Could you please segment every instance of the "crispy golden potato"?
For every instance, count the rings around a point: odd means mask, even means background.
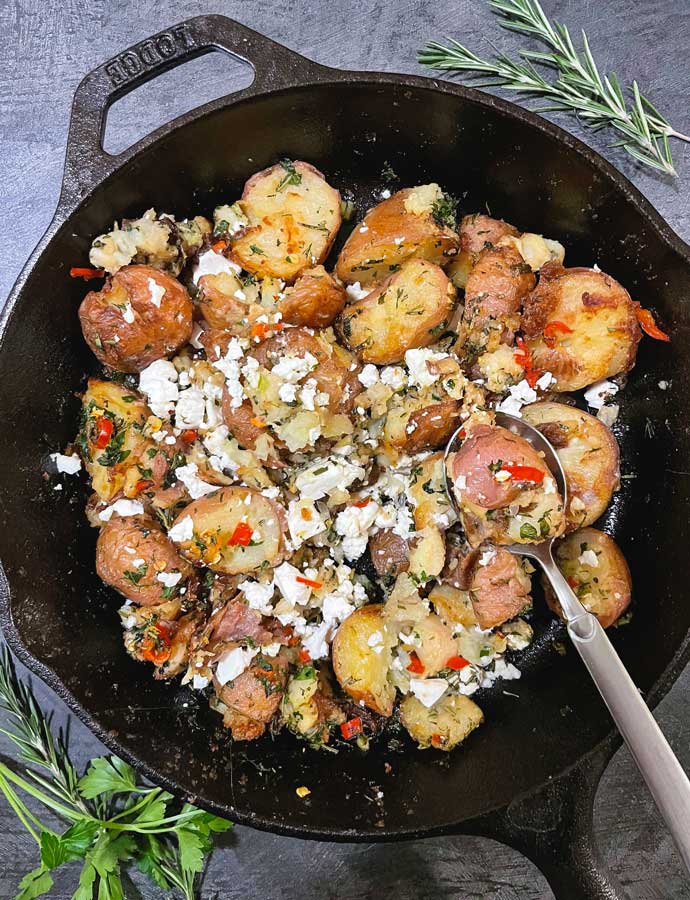
[[[344,288],[320,265],[303,272],[292,287],[287,287],[278,303],[278,308],[282,315],[283,321],[289,324],[314,328],[325,328],[331,325],[344,308],[347,297]]]
[[[561,392],[577,390],[597,381],[630,371],[634,365],[641,331],[636,318],[635,306],[628,293],[619,283],[605,273],[586,268],[564,268],[555,264],[543,267],[538,286],[525,301],[522,327],[535,369],[550,371],[557,381],[550,389]]]
[[[500,426],[478,425],[457,451],[449,456],[448,465],[466,537],[472,547],[477,547],[486,539],[499,544],[534,543],[563,533],[565,526],[563,504],[554,479],[541,457],[527,441]]]
[[[483,711],[468,696],[445,693],[432,707],[427,708],[413,695],[407,696],[400,705],[400,716],[402,724],[421,749],[432,747],[439,750],[450,751],[460,743],[484,721]]]
[[[513,246],[519,251],[525,262],[529,265],[533,272],[539,272],[547,263],[556,263],[562,266],[565,256],[565,248],[557,241],[545,238],[535,233],[525,232],[518,236],[508,235],[499,240],[498,246]]]
[[[447,583],[436,583],[430,591],[429,598],[437,613],[447,625],[452,627],[459,624],[469,628],[477,623],[476,618],[468,590],[461,590]]]
[[[568,491],[567,532],[590,525],[602,515],[620,484],[619,451],[617,441],[608,427],[599,419],[574,407],[554,402],[539,402],[523,408],[522,413],[524,420],[538,428],[555,448],[565,472]]]
[[[409,491],[409,496],[414,507],[414,516],[415,528],[419,531],[428,526],[449,527],[453,516],[446,490],[445,469],[442,452],[438,452],[421,461],[415,468]]]
[[[597,617],[602,627],[607,628],[616,622],[629,606],[631,595],[631,576],[626,560],[615,542],[605,533],[592,528],[584,528],[565,537],[556,547],[555,557],[559,568],[586,609]],[[558,600],[546,579],[541,578],[548,604],[555,613],[562,615]]]
[[[150,266],[130,265],[119,270],[109,279],[101,290],[89,292],[81,303],[79,317],[84,337],[90,348],[102,364],[121,372],[139,372],[155,360],[171,355],[189,340],[192,332],[192,304],[186,289],[173,277]]]
[[[414,649],[424,669],[424,677],[432,677],[446,667],[449,659],[457,654],[457,645],[451,630],[441,617],[433,613],[431,613],[414,625],[414,632],[418,639]]]
[[[435,449],[446,444],[461,422],[462,404],[459,400],[447,399],[437,402],[426,403],[423,399],[408,394],[395,397],[388,409],[384,429],[384,438],[389,445],[408,454],[415,454],[424,450]]]
[[[160,604],[182,588],[192,572],[192,567],[177,552],[174,546],[152,518],[143,514],[125,517],[113,516],[100,531],[96,548],[96,572],[103,581],[137,604],[144,606],[152,606]],[[175,585],[169,588],[157,577],[164,573],[174,577],[177,573],[181,576]]]
[[[390,529],[383,529],[370,537],[368,546],[373,565],[377,573],[381,577],[392,579],[409,568],[409,546],[407,540],[401,537]]]
[[[366,706],[383,716],[391,716],[395,697],[395,688],[387,678],[392,656],[383,618],[383,606],[379,604],[369,604],[356,610],[339,627],[332,644],[332,655],[333,667],[337,680],[345,692],[356,701],[363,701]],[[378,633],[384,646],[383,651],[377,653],[367,641]]]
[[[445,564],[445,542],[444,535],[439,526],[431,524],[416,532],[414,538],[411,542],[411,548],[409,558],[409,572],[422,584],[440,574]]]
[[[241,487],[226,487],[198,499],[180,511],[171,529],[172,535],[181,553],[189,560],[198,565],[206,565],[214,571],[230,575],[244,573],[279,564],[283,556],[284,511],[278,505],[257,491]],[[180,530],[184,533],[184,528],[190,524],[184,520],[191,520],[192,536],[177,540],[173,529],[183,523]]]
[[[503,246],[484,250],[479,256],[469,275],[465,291],[465,305],[459,333],[458,352],[470,360],[484,353],[496,350],[501,343],[511,343],[515,332],[520,326],[520,307],[535,284],[534,276],[529,266],[515,247]]]
[[[261,278],[274,277],[292,283],[302,271],[323,263],[341,224],[340,193],[330,186],[319,171],[305,162],[284,160],[279,164],[255,174],[246,183],[240,203],[251,224],[233,241],[230,258],[244,269]]]
[[[346,283],[358,282],[362,285],[372,285],[387,277],[407,260],[413,257],[423,259],[441,265],[457,253],[459,242],[457,234],[445,224],[439,224],[434,217],[434,203],[442,199],[443,195],[437,185],[426,185],[421,187],[402,190],[380,203],[368,212],[364,219],[351,233],[341,251],[336,266],[336,275]]]
[[[428,346],[436,340],[447,326],[456,303],[455,290],[442,269],[430,262],[419,259],[411,259],[367,296],[344,309],[337,323],[337,328],[345,344],[355,352],[363,362],[382,365],[400,362],[408,349]]]
[[[105,502],[111,501],[119,492],[130,498],[137,496],[139,483],[142,476],[136,464],[143,460],[145,469],[152,466],[151,458],[145,455],[146,451],[155,448],[154,443],[143,436],[142,429],[152,412],[138,393],[116,382],[90,378],[83,398],[79,433],[76,442],[88,473],[92,480],[92,486],[99,499]]]
[[[197,301],[200,312],[211,328],[231,330],[235,334],[247,334],[250,321],[266,311],[258,304],[248,302],[242,283],[236,274],[223,272],[218,274],[204,275],[199,279]]]

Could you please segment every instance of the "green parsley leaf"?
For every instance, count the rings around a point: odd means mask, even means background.
[[[19,885],[19,893],[15,896],[14,900],[32,900],[47,893],[53,887],[53,880],[43,864],[28,873],[23,877]]]
[[[109,759],[102,757],[92,760],[86,774],[79,780],[79,790],[84,799],[92,799],[104,793],[135,792],[145,790],[136,786],[134,770],[126,763],[114,756]]]

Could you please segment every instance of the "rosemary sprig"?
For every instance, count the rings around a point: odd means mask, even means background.
[[[0,761],[0,791],[40,849],[40,865],[23,877],[15,900],[31,900],[49,892],[53,884],[51,871],[70,861],[83,860],[83,866],[73,900],[123,900],[124,896],[120,875],[122,866],[132,862],[163,890],[177,890],[187,900],[194,900],[205,858],[213,848],[213,835],[231,828],[230,823],[185,803],[177,812],[171,810],[173,797],[160,789],[138,784],[133,768],[116,757],[94,759],[81,779],[70,759],[63,734],[53,735],[49,720],[42,713],[29,687],[18,679],[7,648],[0,650],[0,708],[8,714],[11,728],[2,730],[19,749],[19,761],[44,770],[40,773],[23,765],[21,775]],[[22,799],[22,792],[70,824],[61,834],[47,827]]]
[[[550,48],[549,52],[526,50],[520,51],[520,61],[501,53],[489,60],[483,59],[455,40],[449,39],[450,47],[431,40],[418,54],[418,61],[423,65],[438,69],[472,72],[490,77],[483,86],[497,86],[546,98],[549,104],[537,111],[573,111],[586,127],[596,129],[611,127],[621,135],[614,145],[622,147],[634,159],[665,174],[676,175],[669,143],[670,137],[690,142],[690,137],[676,131],[640,90],[637,81],[633,81],[630,89],[631,101],[627,102],[616,74],[602,75],[593,57],[586,34],[582,30],[582,50],[576,50],[567,27],[561,23],[549,21],[538,0],[490,0],[491,9],[500,17],[500,24],[506,29],[538,38]],[[554,69],[558,77],[553,81],[547,81],[535,67],[535,63]]]

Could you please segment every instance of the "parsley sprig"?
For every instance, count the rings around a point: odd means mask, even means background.
[[[594,59],[586,34],[582,31],[582,48],[577,50],[566,25],[548,20],[538,0],[490,0],[490,8],[499,16],[502,27],[538,39],[550,49],[545,51],[520,50],[518,61],[501,52],[491,59],[483,59],[455,40],[449,39],[450,47],[432,40],[418,53],[418,62],[428,67],[446,70],[464,70],[488,77],[483,86],[498,86],[545,98],[548,104],[537,111],[573,111],[584,125],[595,130],[605,127],[613,128],[620,136],[613,146],[621,147],[637,161],[671,176],[676,176],[669,141],[673,138],[689,142],[690,136],[679,133],[641,92],[637,81],[633,80],[627,99],[615,73],[602,74]],[[556,79],[550,82],[534,67],[535,63],[549,68],[557,73]]]
[[[62,733],[53,734],[50,720],[43,715],[29,686],[19,681],[7,649],[0,651],[0,707],[9,715],[10,727],[1,731],[18,747],[18,772],[0,761],[0,790],[39,848],[40,864],[22,879],[15,900],[31,900],[49,892],[53,886],[52,871],[66,863],[81,859],[83,866],[73,900],[124,900],[121,870],[132,863],[163,890],[176,890],[187,900],[195,898],[205,858],[213,849],[213,835],[230,829],[231,823],[186,803],[180,807],[168,792],[138,783],[133,768],[116,757],[93,759],[81,779],[71,761]],[[62,833],[47,827],[22,799],[22,794],[32,798],[68,825]]]

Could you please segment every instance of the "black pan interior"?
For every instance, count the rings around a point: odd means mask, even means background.
[[[86,288],[66,276],[70,265],[85,263],[90,239],[121,217],[139,214],[150,206],[180,215],[208,213],[216,203],[236,198],[247,176],[285,156],[312,161],[340,190],[353,190],[359,217],[385,184],[381,171],[390,166],[399,177],[390,188],[434,180],[459,197],[464,211],[482,209],[565,243],[569,265],[596,263],[620,280],[643,305],[653,307],[674,335],[670,346],[645,340],[622,400],[622,416],[615,429],[622,447],[623,486],[605,520],[630,562],[636,591],[633,623],[613,633],[614,642],[640,688],[650,690],[683,645],[690,625],[690,605],[686,602],[690,439],[687,422],[689,263],[664,240],[634,199],[593,167],[580,151],[489,105],[413,83],[381,83],[360,79],[293,89],[232,105],[185,125],[141,153],[94,192],[57,233],[28,278],[9,321],[0,354],[0,473],[2,561],[12,588],[11,612],[17,637],[81,705],[92,726],[121,752],[138,760],[145,771],[208,806],[247,824],[315,837],[370,839],[445,830],[543,783],[593,748],[612,728],[603,705],[572,650],[561,656],[552,646],[563,638],[554,626],[542,626],[538,651],[531,654],[521,681],[504,684],[483,700],[487,722],[453,755],[413,751],[405,738],[373,746],[371,752],[318,753],[284,736],[233,747],[201,697],[177,686],[153,682],[146,669],[125,656],[115,610],[120,602],[94,575],[95,535],[82,517],[85,489],[70,482],[60,494],[40,476],[46,454],[65,445],[73,437],[83,372],[95,369],[78,327],[76,309]],[[312,793],[300,801],[294,789],[305,784]]]

